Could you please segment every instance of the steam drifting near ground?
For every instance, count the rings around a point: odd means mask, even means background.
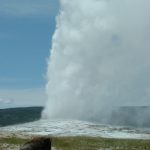
[[[62,118],[97,120],[104,119],[107,114],[111,111],[111,108],[118,106],[127,106],[125,105],[133,106],[150,105],[150,59],[149,60],[150,52],[150,8],[149,10],[150,0],[83,0],[60,0],[60,7],[61,5],[60,13],[57,17],[57,21],[56,30],[53,36],[51,53],[49,58],[47,75],[48,81],[46,89],[48,96],[48,100],[44,111],[43,116],[50,118]]]

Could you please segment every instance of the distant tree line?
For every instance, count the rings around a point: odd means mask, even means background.
[[[30,122],[38,120],[41,118],[41,113],[43,109],[43,107],[25,107],[21,108],[12,108],[4,109],[0,109],[0,125],[1,127],[5,126],[18,124]]]

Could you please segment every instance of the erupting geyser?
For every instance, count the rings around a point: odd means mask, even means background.
[[[133,106],[150,105],[150,33],[150,0],[60,0],[60,12],[57,18],[56,29],[52,41],[52,48],[50,52],[50,58],[48,64],[48,68],[47,75],[48,81],[46,89],[48,96],[48,100],[43,115],[48,118],[79,119],[86,120],[100,120],[105,119],[108,114],[110,113],[112,108],[118,106]]]

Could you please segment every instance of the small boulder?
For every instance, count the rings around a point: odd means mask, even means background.
[[[51,139],[46,137],[43,137],[39,138],[35,138],[30,141],[26,142],[25,144],[20,147],[20,150],[51,150]]]

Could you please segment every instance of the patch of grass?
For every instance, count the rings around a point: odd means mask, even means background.
[[[150,150],[150,140],[138,140],[120,139],[110,139],[106,138],[92,137],[55,137],[54,139],[53,137],[53,142],[52,142],[54,147],[55,147],[59,150],[94,150],[106,150],[104,149],[111,150]]]
[[[7,144],[20,145],[26,142],[27,140],[28,139],[23,139],[15,137],[8,137],[4,138],[0,138],[0,144]]]
[[[52,140],[52,146],[56,148],[56,150],[150,150],[150,140],[140,140],[122,139],[114,139],[95,137],[82,137],[78,136],[80,137],[53,137]],[[15,137],[8,137],[6,138],[0,138],[0,145],[3,144],[17,145],[21,145],[30,139],[23,139]]]

